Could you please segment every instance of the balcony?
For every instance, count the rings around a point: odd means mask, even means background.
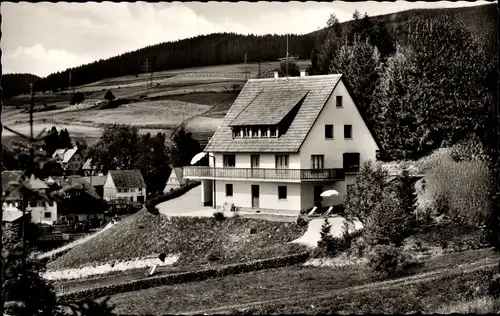
[[[270,181],[296,182],[315,181],[332,181],[343,180],[345,179],[344,170],[339,168],[335,169],[274,169],[252,168],[234,168],[230,167],[224,168],[214,168],[206,166],[183,166],[184,177],[188,179],[198,180],[201,179],[214,179],[214,171],[215,173],[215,179],[257,180]]]

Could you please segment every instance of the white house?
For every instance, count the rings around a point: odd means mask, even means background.
[[[52,158],[58,158],[63,168],[73,173],[75,173],[81,169],[84,163],[83,157],[79,151],[78,146],[70,149],[58,149],[53,153]]]
[[[57,203],[54,201],[48,202],[42,199],[37,199],[39,200],[29,202],[26,206],[26,212],[31,213],[31,222],[39,224],[46,224],[51,225],[57,221]],[[10,210],[20,210],[23,202],[23,198],[19,191],[20,190],[13,190],[7,197],[4,190],[3,194],[2,192],[4,201],[2,205],[3,210],[9,209]],[[21,175],[22,171],[4,171],[2,174],[2,185],[5,191],[10,182],[15,181]],[[29,181],[29,185],[33,190],[37,190],[44,192],[48,187],[44,182],[32,175]]]
[[[165,194],[171,191],[172,190],[180,189],[182,186],[186,184],[186,181],[183,175],[183,168],[181,167],[173,167],[169,176],[163,192]]]
[[[350,90],[341,74],[314,76],[307,76],[303,71],[300,77],[249,79],[205,149],[210,155],[210,167],[194,166],[184,166],[184,178],[202,180],[202,203],[212,205],[214,194],[217,207],[227,201],[241,208],[266,209],[291,213],[312,207],[315,201],[324,190],[335,189],[341,194],[323,202],[333,205],[342,203],[345,193],[364,161],[375,160],[381,146],[351,96]],[[212,187],[215,181],[215,195]]]
[[[146,196],[146,185],[140,170],[110,170],[107,175],[103,188],[103,196],[105,201],[121,200],[125,200],[144,203]]]

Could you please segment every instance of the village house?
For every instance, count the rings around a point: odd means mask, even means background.
[[[75,174],[80,171],[84,163],[83,157],[79,151],[78,146],[70,149],[58,149],[53,153],[52,158],[56,158],[59,159],[62,166],[65,170],[72,174]]]
[[[29,201],[26,206],[26,212],[30,213],[31,218],[31,222],[38,224],[46,224],[51,225],[57,221],[57,203],[54,201],[47,202],[41,198],[34,201]],[[20,212],[22,208],[23,198],[19,190],[12,190],[7,197],[5,190],[9,185],[10,182],[17,180],[22,173],[22,171],[4,171],[2,174],[2,185],[4,189],[2,193],[3,209],[8,208],[12,210],[18,209]],[[49,187],[42,181],[33,176],[30,177],[29,184],[32,189],[41,191],[44,194]]]
[[[165,194],[172,191],[173,190],[177,190],[186,185],[188,183],[187,182],[183,175],[183,168],[181,167],[171,167],[171,172],[168,178],[164,189],[163,190],[163,194]]]
[[[80,222],[84,222],[89,225],[95,227],[100,227],[104,220],[105,211],[108,209],[106,204],[96,191],[94,187],[83,177],[79,176],[70,176],[65,178],[59,177],[55,177],[55,184],[65,192],[59,205],[58,220],[59,223],[67,223],[72,224]]]
[[[285,213],[296,214],[301,210],[311,208],[325,190],[333,189],[339,192],[338,196],[325,199],[324,203],[335,205],[341,204],[348,188],[353,182],[363,163],[369,160],[375,161],[381,146],[353,99],[350,90],[341,74],[310,76],[302,71],[300,77],[278,78],[277,73],[273,79],[249,79],[204,151],[208,153],[210,166],[184,166],[184,178],[202,181],[202,204],[219,206],[227,202],[243,209],[258,209],[278,211]]]
[[[144,203],[146,198],[146,185],[143,176],[139,170],[109,170],[103,188],[104,200],[109,201],[119,200]]]
[[[105,176],[100,176],[94,175],[92,176],[88,176],[82,177],[89,183],[90,183],[97,193],[101,198],[102,199],[104,199],[104,185],[107,177]]]

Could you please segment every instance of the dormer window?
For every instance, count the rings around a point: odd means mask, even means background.
[[[261,137],[268,137],[268,127],[262,127],[261,130]]]
[[[277,129],[273,127],[271,127],[270,136],[273,137],[277,137]]]
[[[250,128],[248,128],[244,127],[243,130],[243,137],[249,137],[250,133]]]
[[[252,137],[258,137],[258,129],[257,127],[253,127],[252,130]]]

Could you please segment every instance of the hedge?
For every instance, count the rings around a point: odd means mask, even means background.
[[[275,258],[257,260],[245,263],[234,264],[216,268],[152,277],[136,280],[127,283],[107,285],[103,287],[87,289],[86,290],[60,294],[58,294],[58,301],[63,302],[81,301],[87,299],[93,299],[125,292],[136,291],[161,286],[183,283],[201,281],[209,279],[242,273],[267,269],[283,267],[305,262],[309,257],[309,252],[302,253]]]
[[[171,199],[176,198],[182,195],[191,189],[201,184],[201,182],[197,181],[195,182],[189,182],[184,186],[179,189],[168,192],[166,194],[157,196],[145,202],[146,207],[150,213],[154,213],[154,207],[159,204],[163,202],[167,201]]]

